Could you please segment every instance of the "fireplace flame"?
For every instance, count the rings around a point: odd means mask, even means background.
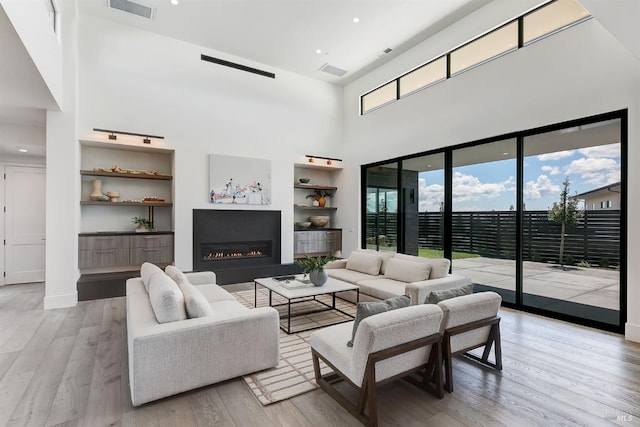
[[[228,252],[224,251],[210,252],[203,257],[203,261],[210,260],[217,260],[233,258],[254,257],[263,256],[263,252],[258,250],[250,250],[245,253],[241,252]]]

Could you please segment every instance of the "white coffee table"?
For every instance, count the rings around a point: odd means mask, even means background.
[[[359,287],[330,277],[325,284],[321,286],[314,286],[309,283],[304,287],[289,289],[280,281],[272,277],[267,278],[258,278],[254,280],[254,306],[257,306],[257,296],[258,284],[263,287],[269,289],[269,306],[274,307],[287,305],[287,312],[286,316],[280,316],[287,319],[287,324],[286,329],[281,323],[280,328],[288,334],[301,332],[335,324],[347,322],[352,320],[354,316],[337,308],[336,305],[336,294],[341,292],[356,291],[356,304],[359,300]],[[348,317],[348,319],[330,323],[320,326],[293,331],[291,329],[291,318],[330,310],[340,313]],[[323,306],[319,309],[292,314],[291,309],[292,304],[312,301]],[[274,292],[287,300],[287,303],[273,305],[272,296]],[[330,294],[333,303],[329,304],[316,298],[317,296]],[[298,275],[293,279],[297,282],[302,282],[304,276]]]

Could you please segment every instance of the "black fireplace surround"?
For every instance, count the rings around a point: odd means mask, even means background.
[[[220,284],[234,283],[253,280],[255,278],[297,272],[295,265],[281,265],[281,212],[261,210],[217,210],[193,209],[193,271],[214,271]]]

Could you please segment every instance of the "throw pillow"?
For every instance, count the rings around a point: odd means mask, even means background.
[[[360,272],[365,274],[374,275],[379,275],[380,269],[382,262],[382,257],[378,254],[354,251],[348,256],[346,269]]]
[[[210,316],[214,315],[211,306],[202,292],[195,286],[186,280],[181,280],[178,285],[184,296],[186,311],[189,318],[196,318]]]
[[[354,321],[351,340],[347,342],[347,346],[352,347],[358,327],[361,321],[370,316],[381,313],[404,307],[408,307],[411,303],[411,298],[405,295],[391,298],[378,302],[362,302],[357,304],[356,315]]]
[[[430,265],[431,269],[429,279],[438,279],[442,278],[447,277],[449,270],[450,260],[446,258],[425,258],[417,256],[397,253],[394,257],[395,258],[414,262],[425,263]]]
[[[380,274],[385,274],[387,265],[389,260],[395,255],[395,252],[385,251],[379,251],[381,252],[371,249],[356,249],[357,252],[365,253],[376,254],[380,255],[382,258],[382,263],[380,269]]]
[[[388,261],[386,269],[385,277],[396,280],[408,283],[428,280],[431,269],[430,265],[424,263],[420,263],[393,258]]]
[[[429,279],[438,279],[447,277],[449,272],[449,268],[451,263],[449,259],[445,258],[438,258],[434,259],[428,259],[431,267],[430,275]]]
[[[165,267],[165,273],[170,277],[178,284],[180,284],[180,282],[184,281],[188,282],[188,280],[184,273],[175,267],[175,266],[169,265]]]
[[[145,288],[149,293],[149,283],[152,276],[159,272],[162,273],[162,269],[151,263],[147,262],[142,264],[140,272],[141,272],[141,277]]]
[[[465,295],[469,295],[473,293],[473,285],[472,283],[461,287],[443,290],[433,291],[428,295],[424,303],[427,304],[436,304],[444,300],[461,296]]]
[[[177,284],[168,276],[162,272],[153,275],[150,280],[149,285],[149,298],[156,318],[159,323],[165,323],[187,319],[186,314],[184,301],[184,297]]]

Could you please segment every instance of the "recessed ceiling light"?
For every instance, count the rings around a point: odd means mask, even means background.
[[[503,152],[503,156],[504,154],[505,156],[510,154],[507,152]]]
[[[177,0],[171,0],[171,4],[176,5],[180,4],[179,3],[179,1]]]
[[[352,23],[357,23],[361,20],[357,17],[354,17],[352,21],[354,22]]]
[[[317,49],[315,52],[318,54],[322,54],[322,50],[321,49]]]
[[[22,153],[27,153],[28,151],[27,149],[23,148],[19,148],[18,151]]]

